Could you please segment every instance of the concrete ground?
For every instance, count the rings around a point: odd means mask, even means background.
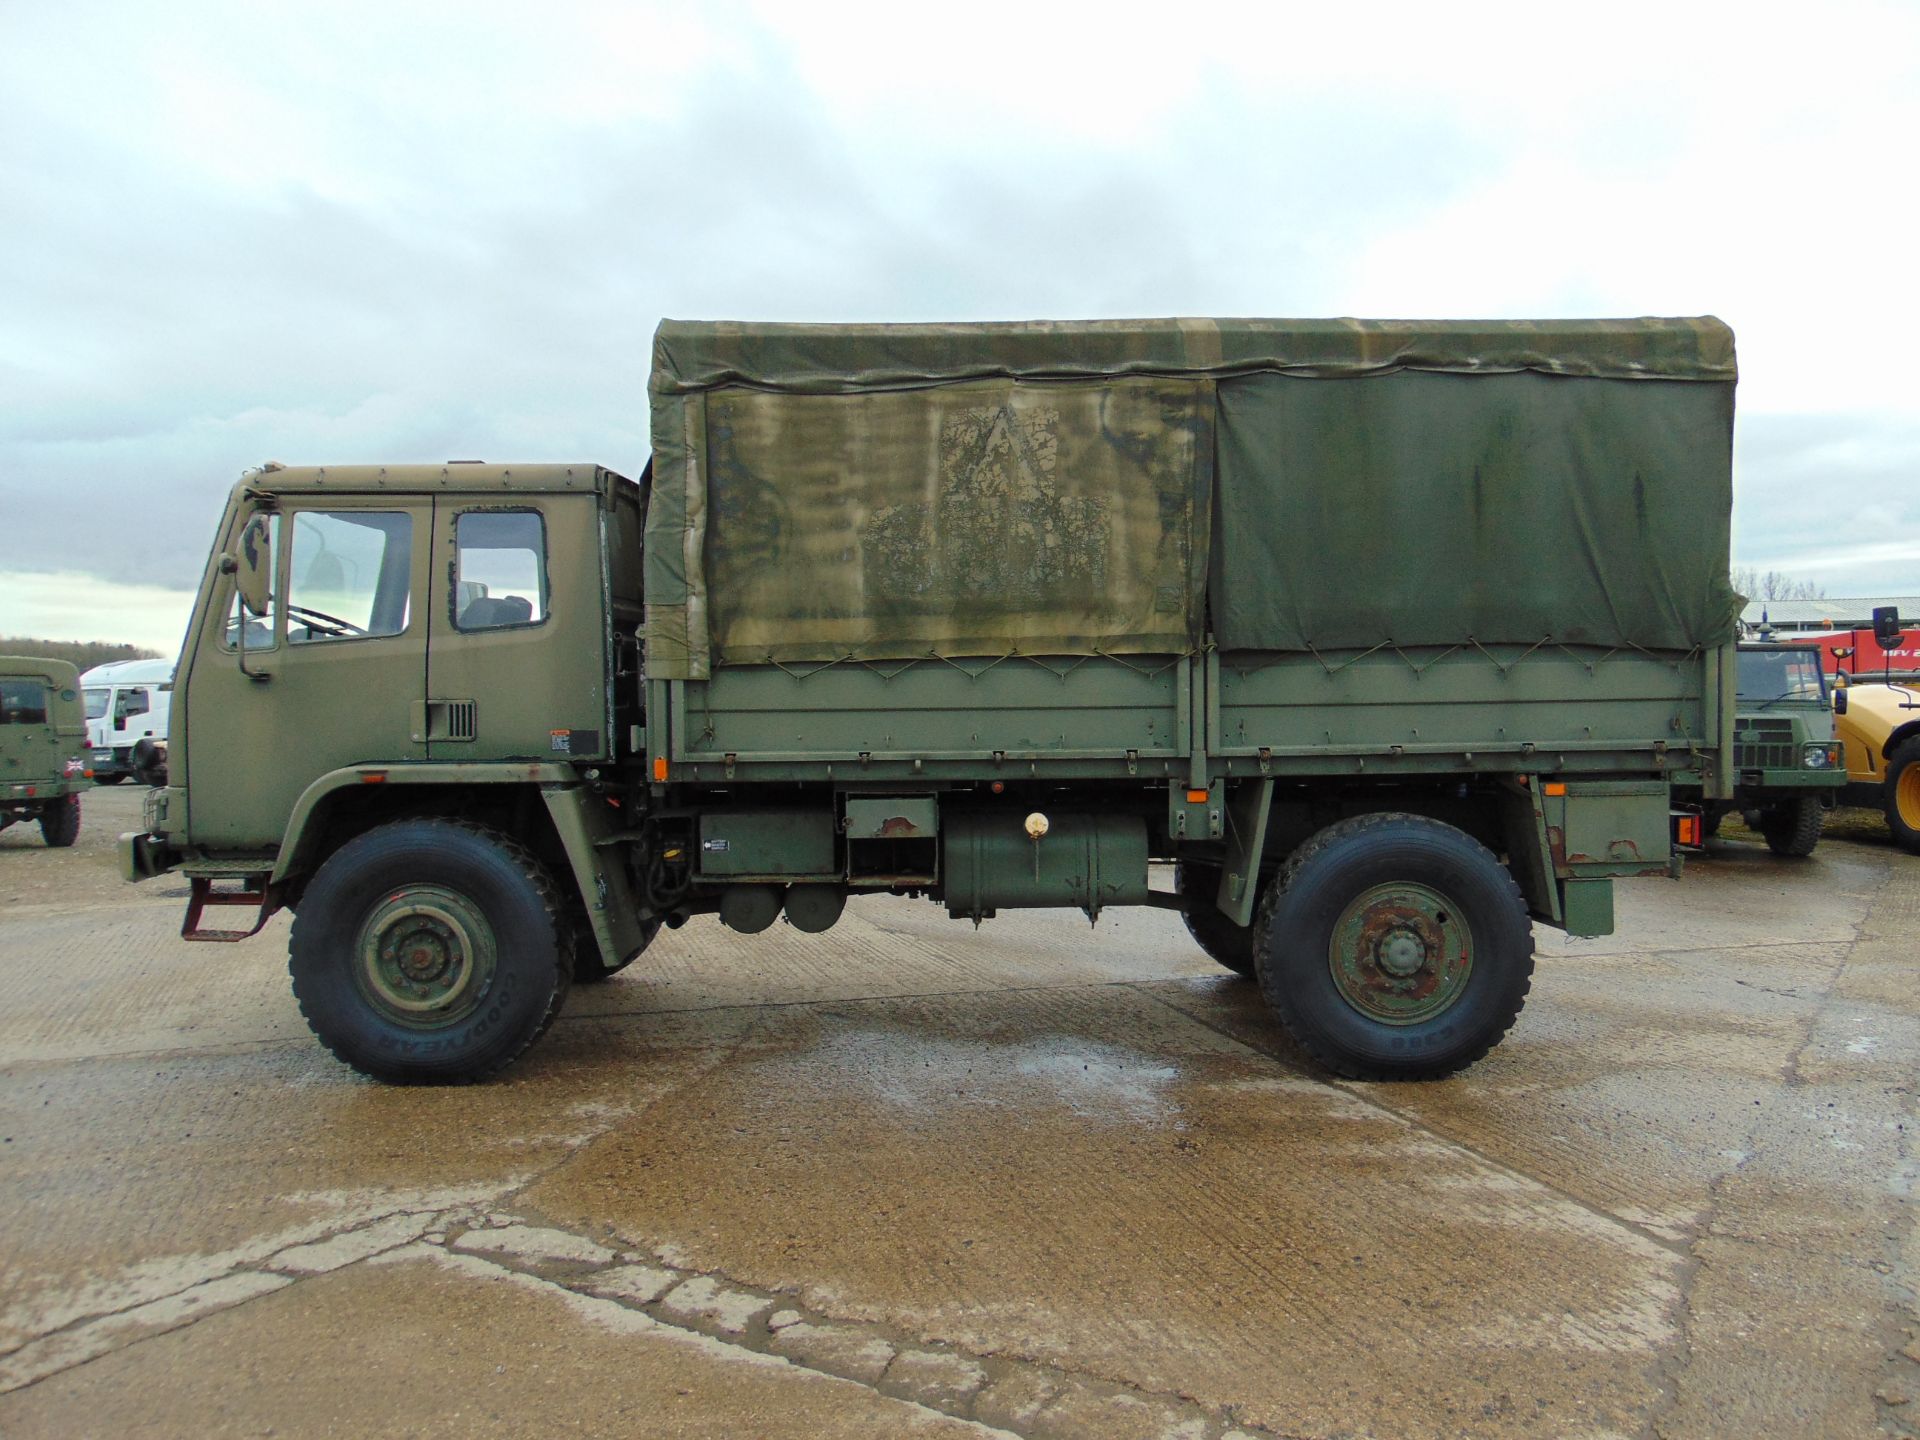
[[[1223,1437],[1915,1435],[1920,1399],[1912,1204],[1920,865],[1861,825],[1797,863],[1735,838],[1672,882],[1621,884],[1618,936],[1576,943],[1546,932],[1529,1008],[1505,1045],[1462,1077],[1430,1086],[1331,1083],[1280,1042],[1252,989],[1210,966],[1166,912],[1006,916],[975,933],[924,902],[864,900],[828,935],[740,938],[697,920],[609,985],[577,991],[547,1040],[497,1083],[467,1090],[383,1089],[335,1064],[306,1033],[286,985],[284,919],[240,947],[180,943],[181,884],[123,887],[112,874],[110,836],[136,822],[137,791],[90,794],[81,846],[48,853],[32,828],[0,835],[0,1435],[425,1435]]]

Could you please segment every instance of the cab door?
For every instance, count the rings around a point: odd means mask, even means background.
[[[432,538],[432,502],[428,497],[282,494],[270,519],[274,564],[269,615],[248,618],[244,654],[235,648],[241,610],[231,580],[208,612],[184,701],[191,841],[218,849],[252,850],[277,845],[300,793],[323,773],[360,764],[386,764],[426,758],[427,747],[413,726],[413,713],[424,692],[430,616],[426,579]]]
[[[435,503],[435,616],[423,718],[431,757],[437,761],[593,761],[606,757],[610,740],[601,497],[595,493],[534,493],[506,501],[496,496],[438,496]]]

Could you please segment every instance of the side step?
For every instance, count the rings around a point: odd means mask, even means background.
[[[267,875],[263,873],[236,877],[242,887],[236,890],[214,890],[215,876],[195,875],[190,877],[190,898],[181,931],[182,940],[229,943],[238,942],[258,933],[279,907],[269,888]],[[234,906],[257,907],[251,927],[245,930],[206,929],[200,924],[207,906]]]

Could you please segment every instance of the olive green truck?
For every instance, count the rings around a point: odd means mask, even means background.
[[[506,1066],[545,1030],[573,982],[610,976],[683,923],[825,931],[860,894],[920,895],[975,923],[1019,907],[1178,909],[1205,952],[1258,985],[1280,1024],[1316,1059],[1343,1076],[1425,1079],[1472,1064],[1509,1030],[1531,983],[1533,924],[1608,934],[1615,878],[1674,874],[1669,786],[1730,799],[1735,600],[1727,579],[1734,347],[1722,323],[1693,319],[1566,322],[1184,321],[874,326],[662,323],[654,339],[650,462],[637,483],[593,464],[268,467],[242,478],[223,513],[178,667],[169,787],[151,792],[146,830],[121,841],[126,874],[188,877],[187,938],[239,939],[288,907],[293,991],[316,1035],[344,1062],[387,1081],[473,1081]],[[245,928],[207,929],[214,906],[241,907]]]

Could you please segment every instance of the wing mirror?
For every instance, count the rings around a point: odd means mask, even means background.
[[[1872,613],[1873,629],[1876,641],[1884,650],[1901,645],[1903,638],[1899,613],[1897,607],[1875,607]]]
[[[1832,710],[1835,715],[1845,715],[1848,711],[1848,693],[1844,684],[1836,687],[1832,692]]]
[[[240,535],[235,567],[236,585],[245,608],[255,616],[264,616],[268,611],[271,601],[272,557],[272,537],[267,515],[256,514],[247,521]]]

